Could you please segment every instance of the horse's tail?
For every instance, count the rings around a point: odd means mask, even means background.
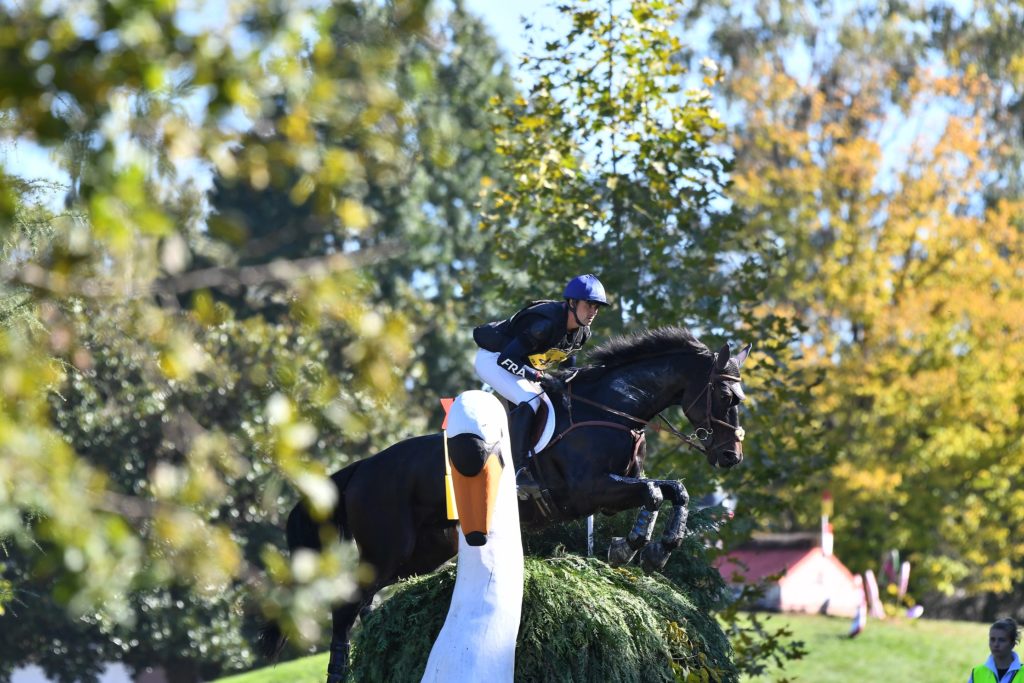
[[[305,504],[301,501],[291,510],[286,523],[286,533],[287,543],[290,553],[298,548],[306,548],[318,551],[322,549],[321,525],[312,519]],[[258,631],[255,642],[255,651],[268,660],[276,660],[287,640],[279,624],[274,621],[269,621]],[[347,527],[347,516],[344,503],[344,491],[358,464],[358,461],[334,474],[332,478],[338,490],[338,502],[334,513],[333,522],[344,537],[351,537]]]
[[[258,631],[255,639],[254,648],[257,653],[264,658],[271,661],[275,661],[283,648],[287,640],[282,631],[278,623],[274,621],[269,621]]]
[[[287,544],[290,552],[298,548],[306,548],[318,551],[322,549],[323,543],[321,535],[323,531],[323,524],[313,519],[305,503],[300,501],[293,509],[287,518],[286,527]],[[347,514],[345,508],[345,491],[360,462],[358,461],[332,474],[331,478],[335,485],[338,493],[338,500],[330,523],[343,538],[350,538],[351,534],[347,527]]]

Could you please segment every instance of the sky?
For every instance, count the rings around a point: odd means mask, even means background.
[[[513,64],[515,56],[526,50],[527,40],[523,31],[521,18],[525,17],[538,26],[549,26],[557,22],[559,18],[557,11],[551,8],[549,0],[517,0],[511,1],[489,0],[465,0],[465,7],[482,18],[490,28],[498,43],[508,54]]]
[[[550,0],[517,0],[510,2],[491,0],[464,0],[466,7],[485,21],[502,49],[506,52],[509,63],[514,67],[517,62],[517,56],[527,50],[527,39],[524,33],[522,18],[527,17],[538,27],[548,27],[559,24],[559,13],[550,6]],[[69,176],[54,164],[47,150],[28,140],[11,141],[0,139],[0,162],[8,171],[24,178],[47,178],[66,185],[69,181]],[[54,198],[58,205],[60,198]],[[444,6],[444,2],[439,2],[439,6]]]

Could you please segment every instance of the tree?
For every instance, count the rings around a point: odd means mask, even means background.
[[[809,442],[816,426],[805,415],[806,384],[790,374],[791,343],[799,332],[790,312],[761,304],[771,271],[785,254],[771,252],[769,241],[746,230],[730,205],[728,185],[731,163],[723,154],[724,126],[712,104],[711,89],[718,87],[722,73],[710,59],[691,75],[682,57],[688,50],[675,33],[678,11],[663,3],[637,2],[598,8],[588,3],[564,4],[561,9],[570,30],[565,37],[543,41],[538,54],[523,59],[530,82],[527,94],[512,101],[495,101],[505,120],[495,132],[513,184],[491,188],[486,225],[495,242],[495,261],[514,265],[476,286],[490,301],[525,301],[547,291],[557,296],[569,274],[596,270],[613,296],[613,309],[601,314],[594,329],[599,337],[638,328],[671,324],[688,324],[710,343],[753,341],[757,352],[744,374],[750,400],[743,416],[748,435],[745,466],[729,473],[713,472],[677,439],[651,438],[648,471],[663,476],[683,476],[696,496],[723,480],[744,493],[749,519],[758,517],[778,500],[774,493],[762,494],[761,481],[776,481],[781,486],[799,487],[816,461],[795,455],[793,445]],[[741,533],[746,528],[741,520],[726,533]],[[776,424],[786,424],[785,434],[777,434]]]
[[[453,393],[475,382],[467,361],[470,323],[462,282],[471,281],[478,255],[486,251],[488,236],[477,229],[479,196],[482,184],[500,182],[501,173],[490,132],[495,117],[488,107],[490,97],[512,93],[512,84],[493,41],[480,22],[457,5],[451,13],[432,23],[424,34],[401,44],[390,78],[402,104],[402,145],[385,176],[363,178],[362,210],[343,204],[334,215],[322,208],[322,196],[295,192],[296,178],[275,174],[266,188],[256,188],[231,178],[215,178],[210,232],[198,231],[190,240],[196,256],[190,271],[221,265],[253,266],[280,259],[316,257],[339,252],[382,254],[363,269],[373,288],[367,293],[371,301],[403,310],[413,330],[416,361],[407,381],[415,411],[435,413],[437,395]],[[280,289],[262,283],[233,292],[215,291],[217,297],[230,301],[240,315],[288,311]],[[372,36],[389,18],[369,4],[354,22],[334,27],[335,41],[356,52],[364,48],[367,34]],[[346,154],[359,142],[349,138],[349,129],[323,124],[314,131],[325,155]],[[269,138],[282,141],[289,110],[280,106],[248,134],[254,143]],[[238,249],[234,241],[245,235],[247,248]],[[371,218],[376,230],[365,230],[365,222]]]
[[[180,179],[183,167],[204,164],[260,188],[273,173],[292,168],[301,186],[319,189],[328,204],[352,216],[364,210],[361,180],[385,174],[400,143],[402,106],[389,75],[399,43],[422,28],[426,2],[393,2],[389,21],[364,39],[371,49],[340,54],[330,30],[352,20],[362,3],[340,2],[329,7],[247,3],[202,20],[188,17],[172,4],[143,2],[125,6],[6,5],[0,27],[0,61],[12,67],[0,90],[7,135],[32,139],[61,154],[73,180],[65,200],[70,212],[47,223],[52,233],[36,253],[5,252],[4,291],[29,293],[30,317],[41,325],[17,324],[4,328],[0,344],[4,381],[0,396],[0,533],[12,555],[13,606],[30,596],[31,581],[42,580],[54,602],[114,633],[144,607],[147,590],[194,591],[194,602],[245,580],[267,610],[285,612],[314,594],[337,597],[350,587],[354,557],[339,545],[312,571],[295,575],[276,553],[259,553],[228,520],[247,520],[248,508],[221,497],[249,471],[286,480],[322,511],[332,495],[323,464],[313,462],[308,451],[342,432],[327,432],[317,420],[355,428],[349,409],[364,409],[403,388],[397,371],[408,358],[406,321],[381,306],[368,307],[370,288],[353,270],[361,260],[357,254],[264,269],[226,268],[186,275],[183,245],[198,219],[193,187]],[[211,282],[246,282],[255,279],[290,282],[295,321],[282,331],[256,325],[235,338],[235,322],[200,291]],[[282,144],[249,142],[238,156],[227,152],[240,138],[238,121],[258,121],[284,98],[287,107]],[[302,343],[320,323],[332,327],[339,350],[332,366],[320,357],[286,359],[276,343]],[[355,142],[339,174],[338,154],[320,157],[312,129],[328,122]],[[28,199],[5,168],[0,210],[11,217]],[[238,406],[223,406],[222,379],[253,389]],[[219,363],[234,345],[253,352],[254,365]],[[175,296],[194,291],[188,312],[180,310]],[[4,634],[14,633],[13,620],[28,611],[5,614]],[[298,614],[302,632],[312,636],[316,622]],[[332,378],[338,364],[345,370],[346,392]]]
[[[820,416],[807,412],[811,372],[793,362],[801,326],[793,311],[764,300],[776,270],[786,263],[787,254],[770,239],[745,228],[745,216],[731,205],[731,163],[726,154],[724,125],[713,105],[713,91],[720,87],[723,73],[713,60],[705,60],[690,72],[684,59],[693,52],[677,35],[678,8],[657,2],[595,4],[579,2],[559,6],[569,30],[566,36],[535,40],[536,51],[522,60],[528,80],[525,92],[511,101],[497,98],[494,105],[504,118],[495,132],[511,182],[489,188],[484,219],[495,246],[491,259],[503,269],[470,285],[492,315],[507,312],[509,303],[558,294],[570,274],[596,271],[613,296],[613,308],[600,315],[594,329],[598,337],[650,326],[685,323],[711,344],[754,342],[756,352],[743,372],[749,398],[742,419],[747,432],[744,466],[725,472],[708,469],[703,459],[673,437],[650,436],[646,472],[657,477],[682,478],[695,498],[721,484],[742,494],[742,513],[722,531],[727,543],[744,537],[766,517],[785,513],[789,492],[803,488],[824,459],[807,453],[821,428]],[[768,634],[757,623],[746,625],[730,613],[731,628],[747,637],[747,664],[753,672],[761,658],[788,656],[778,633]]]
[[[512,185],[494,188],[487,226],[495,236],[498,258],[521,262],[524,277],[506,284],[506,289],[521,293],[525,278],[534,290],[559,292],[567,274],[597,269],[616,295],[615,321],[603,320],[615,332],[630,324],[667,320],[681,322],[677,310],[684,310],[684,321],[700,322],[730,311],[709,293],[720,292],[726,275],[718,266],[733,226],[714,206],[721,193],[727,164],[712,147],[722,126],[711,106],[707,89],[683,90],[685,67],[674,57],[683,47],[670,30],[676,14],[661,4],[640,2],[622,11],[612,5],[607,13],[582,2],[560,8],[572,28],[567,36],[546,41],[540,54],[526,58],[522,66],[532,80],[527,93],[511,101],[495,99],[505,121],[495,132],[505,156]],[[705,82],[712,85],[717,77],[709,72]]]
[[[1022,390],[1014,370],[1020,342],[1012,333],[1022,262],[1019,203],[986,192],[1005,159],[999,152],[998,120],[979,116],[979,102],[998,100],[1000,87],[970,68],[938,76],[927,61],[926,13],[896,12],[867,5],[840,10],[733,13],[723,7],[714,17],[722,28],[713,41],[731,67],[724,91],[739,123],[732,128],[736,160],[733,197],[747,214],[750,233],[767,235],[788,254],[768,277],[767,304],[798,316],[808,328],[802,340],[803,368],[825,379],[812,388],[814,419],[827,428],[817,447],[829,465],[809,488],[831,487],[841,514],[836,516],[837,550],[854,567],[871,567],[882,550],[899,547],[914,563],[919,591],[1006,590],[1019,573],[1016,548],[1006,542],[1022,524],[1003,482],[1016,476],[1021,440],[1020,417],[1004,409],[1018,400]],[[775,523],[811,524],[816,511],[805,487],[792,502],[798,515]],[[796,75],[800,65],[788,57],[796,47],[807,50],[810,71]]]
[[[87,294],[47,309],[47,326],[74,341],[81,363],[72,365],[50,404],[52,423],[82,461],[110,475],[115,510],[136,524],[147,558],[111,612],[78,606],[89,623],[55,616],[43,626],[27,608],[5,624],[15,663],[39,648],[26,647],[37,630],[53,635],[84,634],[65,648],[88,659],[101,649],[133,666],[160,664],[186,681],[251,664],[239,617],[240,594],[264,560],[267,543],[281,544],[279,513],[292,506],[295,486],[310,499],[321,495],[317,477],[409,434],[422,432],[438,391],[454,391],[471,374],[460,360],[467,342],[460,294],[449,273],[468,266],[442,259],[452,253],[468,258],[486,239],[472,227],[481,178],[498,176],[486,121],[488,97],[511,88],[482,25],[459,8],[423,34],[403,33],[401,7],[391,14],[371,3],[352,3],[319,19],[330,46],[299,49],[294,59],[311,78],[259,79],[261,102],[246,111],[263,116],[236,137],[240,143],[230,154],[219,149],[212,218],[205,222],[205,199],[196,187],[180,181],[162,207],[172,216],[176,232],[153,244],[163,270],[150,287],[158,296],[129,292],[135,299],[102,305]],[[174,522],[221,527],[240,553],[229,561],[242,569],[217,577],[211,594],[203,554],[166,552],[167,531],[145,521],[164,505],[188,513]],[[319,79],[331,52],[347,88],[378,88],[372,98],[347,98],[341,115],[310,116],[305,88]],[[139,117],[180,115],[194,88],[187,82],[168,92],[140,91],[135,106]],[[315,149],[341,176],[311,182],[307,158],[295,158],[296,117],[309,116]],[[153,191],[176,178],[166,138],[148,134],[138,142],[154,161]],[[8,573],[25,592],[41,566],[35,549],[17,549]],[[314,640],[327,605],[307,603],[308,608],[290,616],[300,635]],[[257,39],[277,20],[261,8],[238,18],[238,25]],[[109,270],[140,269],[154,258],[142,249],[128,257],[101,248],[102,258],[117,261]],[[72,657],[54,657],[43,663],[53,676],[88,675]],[[266,588],[265,609],[278,615],[301,601]],[[419,360],[410,383],[399,384],[411,337]],[[83,174],[94,171],[89,150],[79,147],[69,162]],[[398,398],[406,387],[423,397],[410,411]],[[270,557],[276,579],[292,583],[289,569]],[[311,283],[294,281],[309,267],[322,271]],[[283,410],[288,424],[268,425],[268,414]],[[141,326],[158,325],[158,334],[129,335]],[[44,592],[20,596],[29,603],[50,599]],[[247,176],[233,173],[253,160],[259,161]],[[349,264],[365,266],[359,276],[348,272]],[[237,317],[216,302],[235,303]],[[362,116],[382,124],[361,128]]]

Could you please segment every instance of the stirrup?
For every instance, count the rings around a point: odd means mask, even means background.
[[[539,485],[530,472],[528,465],[524,465],[516,473],[517,498],[524,501],[539,498],[541,495],[541,490]]]

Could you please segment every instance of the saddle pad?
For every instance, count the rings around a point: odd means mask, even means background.
[[[538,417],[544,420],[538,419],[534,426],[534,436],[533,451],[537,453],[541,452],[550,442],[553,437],[555,429],[555,411],[551,400],[545,392],[541,397],[543,404],[538,407]]]

